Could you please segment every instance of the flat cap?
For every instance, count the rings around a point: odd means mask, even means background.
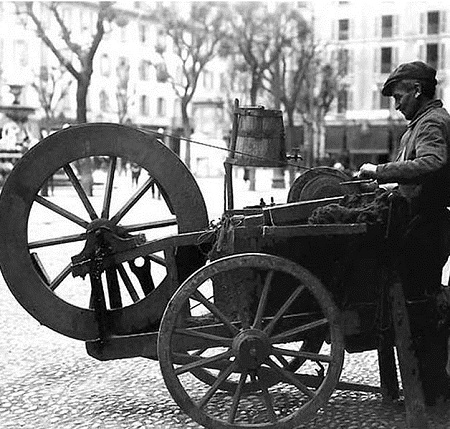
[[[437,84],[436,75],[436,70],[432,67],[425,63],[420,61],[413,61],[415,62],[404,63],[399,65],[390,75],[384,84],[381,91],[384,96],[391,96],[394,84],[402,80],[409,79],[415,79],[423,81],[427,81]]]

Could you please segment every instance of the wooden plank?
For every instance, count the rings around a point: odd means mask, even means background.
[[[334,203],[338,203],[342,200],[343,196],[333,197],[315,200],[303,201],[293,203],[289,203],[277,206],[272,206],[263,208],[263,212],[266,225],[285,225],[295,223],[299,223],[302,221],[306,221],[311,214],[316,208]]]
[[[262,235],[266,237],[292,237],[309,236],[342,235],[346,235],[363,234],[367,232],[367,225],[362,223],[360,224],[331,224],[309,225],[274,226],[264,226],[262,229]]]
[[[390,291],[392,316],[395,330],[395,338],[397,353],[405,400],[407,429],[428,429],[428,424],[425,409],[424,396],[421,383],[419,377],[419,371],[418,362],[413,350],[410,325],[402,285],[399,281],[393,281]]]

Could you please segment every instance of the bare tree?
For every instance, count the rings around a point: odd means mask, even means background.
[[[166,80],[171,84],[177,96],[180,100],[181,113],[184,135],[189,140],[192,128],[189,112],[189,107],[198,85],[199,78],[207,65],[221,52],[221,44],[225,34],[224,5],[219,2],[194,2],[181,5],[174,4],[170,7],[159,6],[154,13],[161,26],[161,30],[173,43],[173,52],[177,58],[180,66],[179,73],[169,69],[169,55],[164,45],[160,45],[157,51],[161,61],[154,63],[160,81]],[[186,164],[190,168],[190,148],[189,141],[186,141]]]
[[[236,66],[239,71],[248,75],[250,80],[250,101],[252,105],[256,105],[259,92],[264,90],[264,82],[270,69],[278,62],[281,50],[285,44],[289,42],[280,25],[280,10],[285,9],[285,4],[275,5],[275,10],[268,10],[268,3],[256,2],[246,3],[246,2],[232,4],[229,17],[232,30],[230,34],[231,40],[231,45],[235,47],[235,53],[240,54],[236,58]]]
[[[116,90],[117,111],[119,123],[125,123],[128,118],[128,111],[130,104],[131,97],[129,89],[130,70],[130,66],[128,62],[125,58],[122,58],[116,68],[117,81]]]
[[[105,33],[105,29],[104,25],[105,21],[111,21],[114,17],[114,12],[112,8],[112,2],[104,2],[92,3],[93,7],[97,7],[97,17],[94,31],[89,42],[83,45],[83,41],[75,41],[68,23],[65,22],[61,13],[60,8],[63,2],[44,2],[39,4],[48,8],[48,9],[59,26],[60,30],[60,35],[67,49],[58,48],[55,42],[48,33],[42,19],[35,13],[34,6],[34,2],[25,2],[25,8],[18,7],[19,13],[24,13],[30,17],[35,26],[37,35],[52,52],[61,64],[75,79],[77,83],[76,99],[77,103],[77,115],[76,119],[79,124],[87,121],[87,115],[86,100],[93,70],[93,65],[94,57],[101,41]],[[77,60],[77,63],[72,59],[74,56]]]
[[[39,102],[44,112],[46,124],[45,125],[47,129],[51,123],[55,121],[60,111],[59,107],[61,103],[67,96],[73,80],[68,79],[67,72],[64,68],[42,66],[40,72],[36,77],[35,81],[32,82],[32,86],[38,94]]]
[[[73,76],[77,83],[76,98],[76,119],[77,123],[87,122],[87,96],[93,70],[94,58],[105,32],[104,22],[113,20],[115,12],[112,7],[112,2],[105,2],[91,3],[91,7],[95,7],[97,11],[95,29],[82,29],[89,40],[85,43],[81,40],[76,40],[72,33],[70,26],[64,19],[60,9],[64,2],[38,2],[43,11],[47,9],[52,17],[58,24],[60,32],[58,39],[52,39],[41,16],[34,11],[35,2],[17,2],[16,5],[18,13],[29,17],[34,24],[37,35],[55,56],[61,65]],[[77,164],[81,174],[81,181],[87,193],[92,196],[93,185],[92,170],[92,160],[86,159]],[[66,48],[60,48],[57,44],[62,39]]]

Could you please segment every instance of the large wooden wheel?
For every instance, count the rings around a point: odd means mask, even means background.
[[[310,419],[328,400],[338,381],[343,363],[344,343],[338,320],[339,312],[330,296],[318,279],[296,263],[273,255],[247,253],[221,258],[201,268],[183,283],[168,304],[161,323],[158,341],[158,359],[167,388],[178,405],[193,419],[208,428],[294,428]],[[257,292],[251,318],[226,316],[214,302],[213,286],[218,276],[222,284],[227,275],[235,285],[248,286],[250,277],[263,279],[262,288]],[[318,351],[305,350],[301,345],[316,335],[320,339],[325,337],[330,343]],[[290,292],[281,300],[272,299],[273,293],[288,287]],[[202,373],[214,373],[215,382],[203,378]],[[247,279],[240,285],[239,277]]]
[[[154,136],[141,130],[114,124],[86,124],[65,129],[46,138],[24,155],[9,177],[0,197],[0,263],[5,280],[20,304],[41,323],[62,334],[82,340],[92,340],[99,337],[98,315],[94,312],[89,273],[75,272],[77,254],[99,254],[95,247],[101,242],[103,251],[110,254],[118,247],[179,233],[206,229],[208,224],[207,213],[204,201],[195,179],[177,156]],[[194,248],[181,250],[175,254],[158,252],[108,268],[100,276],[106,303],[107,327],[111,334],[130,334],[146,331],[159,322],[167,302],[176,285],[176,270],[181,281],[204,263],[201,253]],[[143,168],[137,184],[132,184],[131,174],[120,169],[132,161]],[[46,183],[49,196],[43,196],[43,188]],[[94,192],[89,195],[89,184]],[[92,171],[92,175],[82,173]],[[93,176],[93,184],[88,181]]]

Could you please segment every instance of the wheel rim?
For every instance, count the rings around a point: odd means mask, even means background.
[[[158,356],[162,373],[168,389],[179,406],[197,422],[209,428],[244,428],[248,427],[281,428],[293,428],[307,421],[328,399],[335,387],[342,369],[344,350],[343,339],[338,322],[338,311],[330,296],[317,278],[297,264],[277,256],[258,254],[241,254],[219,259],[200,269],[184,282],[170,301],[161,323],[158,344]],[[257,293],[257,298],[250,324],[227,317],[207,294],[214,283],[215,276],[230,272],[234,276],[238,270],[256,273],[264,278],[262,290]],[[298,344],[315,333],[322,339],[325,334],[330,340],[330,347],[319,352],[306,351]],[[273,305],[270,291],[288,277],[295,285],[284,301]],[[188,304],[190,308],[202,304],[205,315],[185,317]],[[215,371],[215,382],[203,381],[196,376],[198,371]],[[290,367],[293,358],[302,360]],[[231,390],[225,384],[237,386]],[[304,311],[304,305],[312,311]],[[204,321],[210,319],[205,327]]]
[[[90,286],[88,276],[83,282],[80,277],[72,278],[73,268],[71,258],[83,249],[90,232],[109,230],[124,239],[144,233],[147,240],[166,235],[205,229],[208,223],[206,208],[199,188],[190,172],[174,153],[153,136],[140,130],[115,124],[87,124],[65,129],[46,138],[24,155],[7,180],[0,199],[0,240],[2,248],[0,262],[6,282],[22,306],[43,324],[58,332],[77,339],[90,340],[98,338],[99,332],[95,315],[89,304]],[[150,261],[158,273],[146,274],[144,269],[132,271],[128,263],[113,268],[103,275],[108,307],[108,326],[113,334],[130,334],[145,331],[159,321],[168,299],[169,290],[174,287],[167,274],[167,258],[161,253],[148,256],[144,261],[145,269]],[[94,197],[87,196],[77,172],[80,163],[104,162],[103,177],[94,187]],[[117,167],[120,160],[134,161],[143,168],[138,187],[131,188],[131,177],[127,176],[127,187],[122,187]],[[38,195],[43,184],[53,173],[63,171],[68,186],[55,187],[55,195],[48,197]],[[33,231],[32,222],[44,214],[60,223],[58,232],[47,237],[45,227],[40,231]],[[64,256],[64,264],[54,268],[51,256],[56,246]],[[183,271],[186,265],[181,255],[175,262]],[[156,288],[146,287],[146,280],[154,278]],[[191,272],[202,265],[198,259],[194,261]],[[161,200],[156,199],[158,186],[161,191]],[[151,198],[152,184],[155,191],[155,199]],[[116,282],[119,288],[114,292]]]

